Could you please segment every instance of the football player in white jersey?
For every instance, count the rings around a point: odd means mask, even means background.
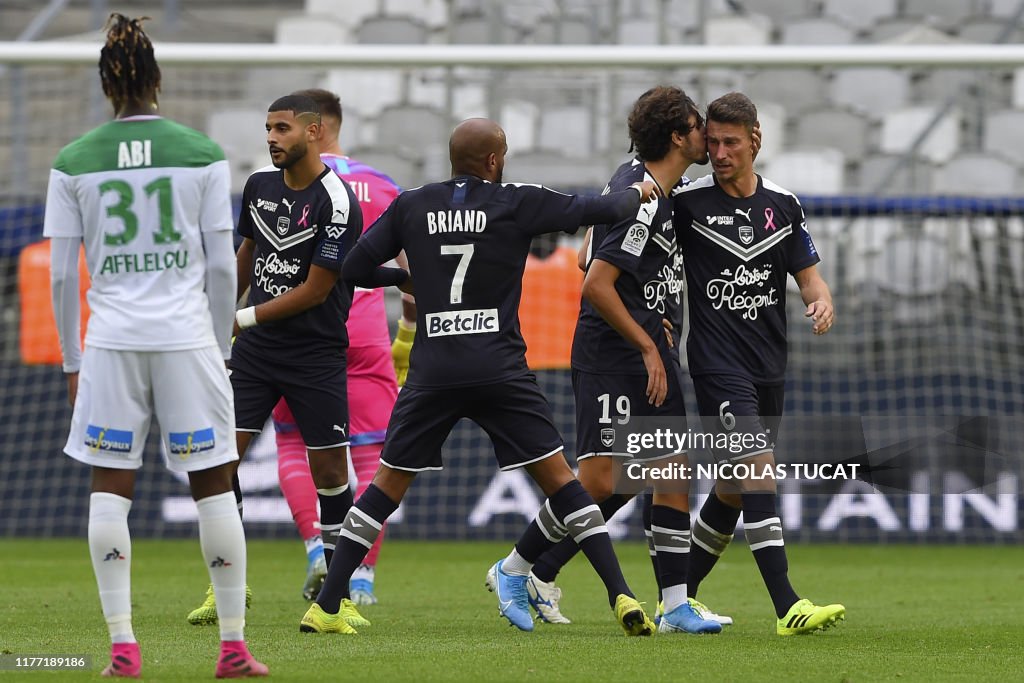
[[[111,662],[104,676],[139,677],[142,657],[131,624],[130,568],[132,552],[128,521],[135,480],[152,418],[159,420],[167,467],[188,474],[193,497],[197,502],[201,548],[220,607],[221,650],[216,665],[217,677],[264,676],[269,670],[249,653],[244,640],[246,553],[244,532],[230,483],[236,451],[232,394],[224,361],[229,357],[235,278],[228,165],[220,148],[203,134],[158,116],[157,98],[161,76],[152,45],[139,20],[114,13],[99,62],[103,90],[113,106],[116,118],[77,139],[60,151],[50,175],[43,234],[51,239],[52,296],[73,412],[66,454],[93,467],[88,528],[90,552],[112,644]],[[91,283],[87,296],[91,314],[83,355],[80,345],[77,255],[83,242]]]

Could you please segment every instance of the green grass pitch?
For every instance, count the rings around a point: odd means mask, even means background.
[[[575,622],[569,626],[538,625],[533,633],[518,632],[497,616],[495,599],[482,586],[487,567],[508,550],[508,543],[387,542],[376,577],[381,604],[362,610],[373,623],[356,637],[301,634],[297,626],[307,604],[299,597],[306,564],[300,542],[250,542],[249,575],[255,598],[247,617],[247,636],[253,653],[268,665],[275,681],[854,681],[1023,680],[1024,669],[1024,548],[973,546],[790,546],[791,577],[799,593],[818,602],[843,602],[847,608],[847,621],[836,629],[806,637],[779,638],[774,633],[774,614],[750,554],[741,542],[731,549],[702,588],[701,596],[712,609],[735,617],[736,624],[717,636],[660,636],[644,639],[625,639],[615,622],[596,577],[580,556],[561,575],[563,612]],[[0,652],[20,654],[89,654],[94,659],[91,672],[0,672],[0,680],[96,680],[110,650],[84,540],[1,541],[3,599],[0,623]],[[201,601],[207,583],[197,541],[142,541],[134,543],[133,594],[135,631],[142,648],[146,681],[187,681],[212,678],[217,647],[217,627],[191,627],[183,616]],[[628,580],[653,613],[655,593],[645,546],[630,543],[617,546]]]

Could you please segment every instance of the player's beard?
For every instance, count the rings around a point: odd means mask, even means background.
[[[284,151],[285,155],[284,159],[278,161],[274,161],[272,156],[272,163],[276,168],[283,169],[287,169],[291,167],[306,155],[307,151],[307,146],[305,141],[301,141]]]

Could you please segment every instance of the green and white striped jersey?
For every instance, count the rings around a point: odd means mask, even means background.
[[[179,350],[216,345],[205,284],[206,261],[201,233],[233,230],[229,169],[221,148],[203,134],[160,116],[139,116],[112,121],[89,132],[60,151],[50,175],[44,222],[45,237],[78,237],[84,242],[91,285],[87,298],[91,313],[85,343],[100,348],[128,350]]]

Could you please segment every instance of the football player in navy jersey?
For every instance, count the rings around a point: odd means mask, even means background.
[[[533,630],[526,588],[526,579],[537,556],[567,535],[573,536],[602,579],[618,621],[627,635],[650,635],[655,628],[625,583],[599,508],[567,466],[549,406],[528,367],[518,317],[522,277],[532,237],[544,233],[576,230],[582,223],[613,223],[638,212],[641,201],[654,195],[654,183],[637,183],[619,192],[591,199],[567,195],[534,185],[500,184],[507,146],[504,132],[494,121],[470,118],[455,129],[449,143],[453,178],[407,191],[398,197],[357,244],[346,261],[342,276],[359,287],[396,285],[413,294],[412,282],[404,269],[380,267],[404,249],[415,277],[417,324],[408,377],[391,416],[378,473],[345,518],[325,584],[299,626],[305,632],[350,634],[366,620],[351,618],[340,608],[348,596],[349,578],[371,546],[382,524],[396,509],[418,472],[442,469],[441,446],[460,417],[472,419],[490,435],[501,470],[524,467],[549,498],[509,555],[491,567],[487,582],[497,595],[500,614],[521,630]]]
[[[308,450],[311,473],[318,490],[322,526],[340,525],[353,499],[347,480],[348,418],[346,380],[347,319],[353,288],[340,278],[342,262],[362,230],[362,212],[352,189],[320,159],[317,137],[321,117],[315,101],[304,95],[287,95],[271,103],[265,127],[272,164],[251,174],[243,190],[238,230],[243,239],[236,255],[239,297],[248,289],[248,306],[236,312],[234,344],[230,364],[238,453],[242,457],[282,396],[287,400]],[[192,624],[210,623],[218,618],[211,592],[206,603],[188,617]],[[241,501],[236,478],[236,498]]]
[[[825,334],[833,325],[834,313],[830,291],[815,266],[820,260],[807,229],[804,211],[795,195],[754,172],[751,131],[757,120],[757,108],[744,94],[731,93],[714,100],[708,107],[706,136],[713,174],[688,185],[676,196],[674,222],[685,260],[690,327],[687,343],[688,362],[702,419],[709,430],[728,434],[730,446],[714,453],[719,461],[747,463],[756,473],[774,465],[773,441],[782,413],[787,350],[786,329],[786,281],[789,274],[795,278],[814,334]],[[744,516],[744,532],[775,607],[778,635],[806,634],[834,625],[846,616],[843,605],[818,606],[798,596],[790,584],[781,521],[777,513],[775,482],[771,477],[734,481],[719,480],[696,518],[687,586],[692,598],[732,537],[741,510]]]
[[[618,167],[607,188],[616,191],[640,179],[654,181],[660,189],[658,202],[641,206],[639,211],[616,224],[595,225],[589,241],[582,301],[572,348],[572,376],[576,410],[576,441],[580,480],[608,519],[634,495],[614,490],[623,462],[630,457],[620,440],[616,450],[614,426],[642,416],[686,417],[677,342],[682,323],[683,264],[672,223],[672,194],[686,182],[682,175],[692,163],[707,164],[703,119],[694,102],[678,87],[657,86],[644,93],[635,103],[627,123],[636,157]],[[658,629],[668,632],[717,633],[723,628],[719,622],[702,616],[688,599],[686,583],[690,541],[689,500],[685,482],[655,482],[653,500],[645,496],[645,525],[649,530],[648,542],[665,612]],[[570,537],[539,559],[528,581],[530,602],[544,621],[567,623],[559,608],[560,591],[552,583],[559,570],[577,551]],[[651,461],[673,459],[685,464],[685,453],[653,452],[636,458]],[[670,322],[668,334],[662,324]]]

